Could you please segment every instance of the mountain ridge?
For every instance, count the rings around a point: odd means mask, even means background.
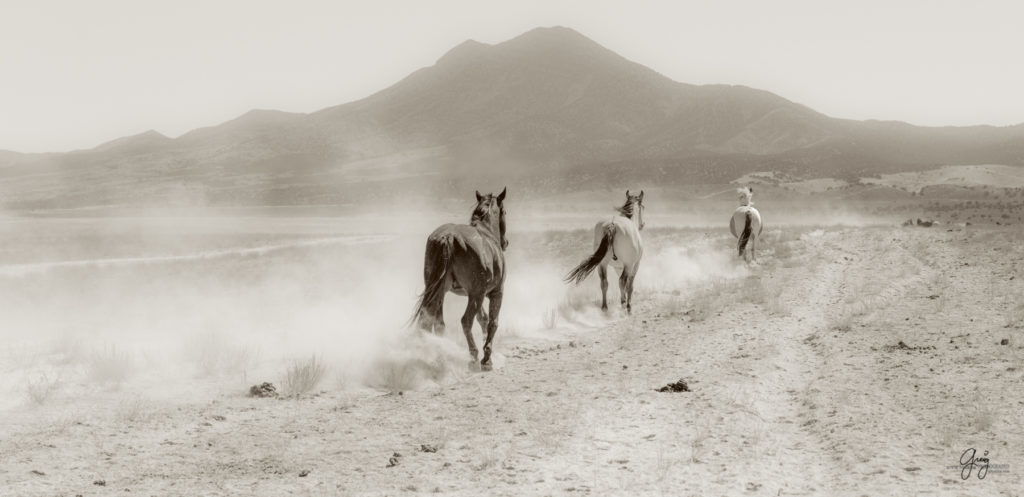
[[[0,162],[19,189],[1,187],[8,204],[44,206],[80,198],[95,202],[131,202],[133,198],[185,198],[217,203],[286,203],[333,202],[356,195],[388,196],[414,185],[431,194],[449,192],[464,183],[492,178],[536,185],[577,184],[580,177],[597,186],[615,181],[629,169],[641,180],[685,182],[725,182],[755,170],[778,170],[801,177],[850,176],[908,171],[949,164],[982,163],[1024,165],[1024,126],[919,127],[900,121],[859,121],[834,118],[770,92],[739,85],[695,85],[678,82],[618,54],[568,27],[536,28],[509,40],[491,45],[467,39],[443,54],[432,64],[367,97],[305,114],[256,109],[217,125],[197,128],[172,139],[152,131],[109,141],[90,150],[52,154],[0,154]]]

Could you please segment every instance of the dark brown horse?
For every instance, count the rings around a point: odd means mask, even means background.
[[[476,193],[477,202],[468,225],[445,224],[436,229],[427,239],[424,267],[425,289],[416,306],[413,319],[418,319],[421,330],[444,334],[443,305],[445,294],[449,292],[468,297],[468,304],[461,322],[471,356],[470,369],[477,370],[478,351],[472,333],[473,320],[475,316],[485,333],[484,356],[478,366],[486,371],[491,370],[492,343],[497,327],[502,302],[505,273],[504,251],[507,247],[504,201],[507,192],[504,188],[499,195]],[[482,306],[485,296],[489,301],[489,316]]]

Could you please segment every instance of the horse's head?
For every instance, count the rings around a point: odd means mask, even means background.
[[[498,234],[502,250],[506,249],[509,243],[506,237],[506,211],[503,204],[506,194],[507,187],[505,188],[497,195],[492,194],[482,195],[477,190],[476,194],[477,204],[474,209],[470,224],[475,225],[479,223],[483,223],[493,230],[495,222],[497,222]]]
[[[750,187],[742,187],[737,189],[738,198],[741,206],[745,206],[752,205],[752,199],[753,189]]]
[[[642,230],[645,225],[643,218],[643,213],[644,207],[643,202],[644,194],[643,190],[637,195],[631,195],[628,189],[626,192],[626,201],[619,210],[622,215],[631,219],[634,219],[637,224],[638,229]]]

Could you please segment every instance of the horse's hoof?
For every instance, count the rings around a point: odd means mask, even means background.
[[[487,363],[482,363],[481,362],[480,367],[482,371],[487,372],[492,371],[493,367],[491,362],[485,362]]]
[[[470,360],[468,364],[468,367],[471,372],[478,372],[482,369],[481,368],[480,364],[474,359],[475,360]]]

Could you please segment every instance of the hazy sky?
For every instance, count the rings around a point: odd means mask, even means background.
[[[682,82],[741,84],[770,91],[833,116],[857,119],[896,119],[922,125],[1018,124],[1024,121],[1023,2],[906,0],[856,1],[591,1],[517,0],[499,3],[476,0],[386,1],[290,1],[92,0],[88,1],[0,0],[0,149],[28,152],[89,148],[114,138],[153,129],[173,137],[197,127],[219,124],[254,108],[307,112],[357,99],[390,85],[417,68],[432,65],[444,52],[467,38],[494,44],[538,26],[569,26],[622,55]]]

